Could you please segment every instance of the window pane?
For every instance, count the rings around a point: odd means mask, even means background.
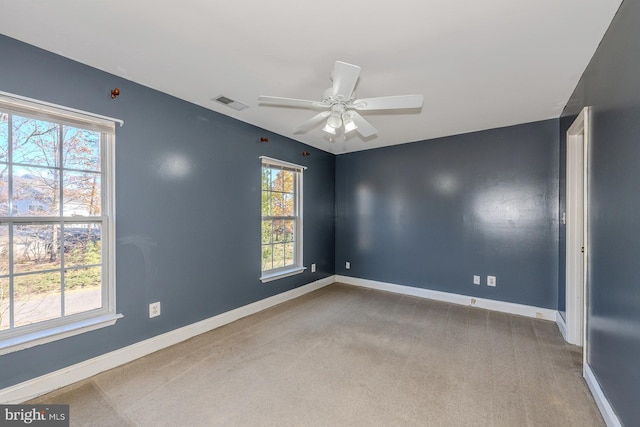
[[[63,216],[73,216],[78,215],[85,216],[100,215],[101,199],[101,178],[99,173],[63,171]]]
[[[274,170],[275,174],[274,181],[272,185],[272,190],[280,192],[293,193],[294,191],[294,172],[290,171],[280,170]]]
[[[273,192],[275,193],[270,193],[271,195],[271,215],[274,216],[284,216],[283,195],[282,193]]]
[[[268,168],[264,168],[263,166],[262,171],[262,189],[263,191],[270,190],[271,186],[271,170]]]
[[[0,163],[0,216],[7,216],[9,215],[8,184],[8,165]]]
[[[283,191],[287,193],[293,193],[294,191],[294,172],[290,171],[281,171],[282,174],[283,186],[281,191]]]
[[[266,244],[271,243],[272,239],[273,228],[272,227],[272,221],[270,220],[264,220],[266,221],[262,221],[262,244]]]
[[[9,117],[7,113],[0,112],[0,162],[7,162],[8,160],[8,119]]]
[[[0,275],[9,275],[9,225],[0,225]]]
[[[13,149],[13,162],[16,163],[52,167],[59,167],[59,157],[58,153],[59,137],[59,125],[50,122],[12,115]]]
[[[295,215],[295,211],[294,196],[293,194],[284,194],[282,195],[283,203],[283,216],[293,216]]]
[[[273,221],[273,241],[276,242],[282,242],[284,239],[284,221],[282,220],[277,220]]]
[[[101,253],[101,224],[65,224],[64,235],[64,247],[65,267],[79,266],[84,265],[101,264],[102,260]]]
[[[285,246],[285,265],[289,266],[290,265],[294,265],[295,244],[293,243],[286,243]]]
[[[283,175],[281,170],[274,170],[273,180],[272,185],[272,190],[280,192],[283,191],[283,185],[284,187],[283,179]]]
[[[100,133],[68,126],[63,126],[63,164],[65,168],[93,171],[100,171]]]
[[[270,210],[271,198],[271,193],[267,191],[263,191],[262,194],[261,206],[262,210],[262,216],[271,216]]]
[[[57,216],[59,212],[59,170],[46,168],[26,167],[14,166],[13,171],[13,216],[17,211],[20,216]]]
[[[274,254],[273,255],[273,268],[279,268],[285,266],[284,262],[285,246],[284,244],[274,244],[273,247]]]
[[[32,274],[14,277],[14,308],[15,312],[14,325],[20,326],[60,317],[61,317],[61,291],[60,293],[61,281],[60,272],[54,272],[50,273]]]
[[[271,270],[273,267],[272,256],[272,246],[270,245],[265,245],[263,246],[262,247],[262,271],[264,271]]]
[[[60,244],[60,225],[14,225],[14,270],[16,273],[56,269],[61,267],[59,254]]]
[[[10,327],[10,297],[9,278],[0,279],[0,330],[6,329]]]
[[[277,186],[278,174],[279,170],[275,169],[268,169],[269,171],[269,179],[270,187],[269,187],[271,191],[275,191],[278,185]]]
[[[295,220],[285,220],[287,221],[283,221],[284,227],[283,240],[287,242],[295,241],[294,237],[295,229]]]
[[[64,274],[65,298],[65,315],[69,315],[102,307],[101,274],[101,267],[89,267],[89,268],[66,270]]]

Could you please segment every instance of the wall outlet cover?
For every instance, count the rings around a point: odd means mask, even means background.
[[[161,313],[161,306],[160,302],[157,302],[149,304],[149,318],[158,317]]]
[[[478,275],[474,275],[473,278],[473,284],[476,285],[480,285],[481,283],[481,277]]]
[[[495,287],[496,285],[496,276],[487,276],[487,286]]]

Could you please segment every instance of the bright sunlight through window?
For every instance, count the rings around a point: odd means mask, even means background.
[[[70,324],[85,329],[91,320],[115,314],[113,274],[108,268],[113,262],[111,233],[112,217],[111,153],[114,137],[114,123],[41,105],[0,96],[0,349],[28,341],[58,334],[61,326],[68,332]]]
[[[262,187],[261,195],[262,223],[261,227],[262,241],[262,273],[261,280],[265,282],[303,272],[302,259],[302,178],[304,167],[262,156]]]

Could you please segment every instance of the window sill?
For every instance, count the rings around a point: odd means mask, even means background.
[[[108,314],[104,315],[82,320],[75,322],[49,328],[44,330],[36,331],[8,338],[0,341],[0,355],[10,353],[61,339],[94,330],[113,325],[118,319],[124,316],[121,314]]]
[[[275,280],[291,276],[302,273],[307,267],[296,267],[290,269],[264,274],[260,277],[261,283],[266,283]]]

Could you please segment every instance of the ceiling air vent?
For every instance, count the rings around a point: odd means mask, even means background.
[[[221,95],[212,99],[228,106],[238,111],[244,110],[244,109],[248,108],[248,105],[243,104],[237,101],[235,101],[227,97]]]

